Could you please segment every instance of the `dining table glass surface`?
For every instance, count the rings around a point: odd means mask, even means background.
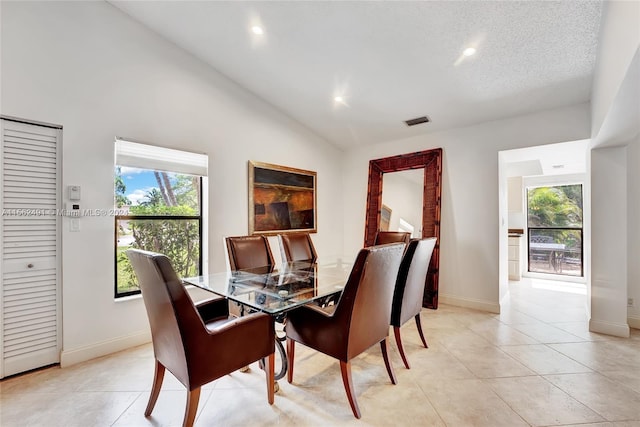
[[[352,262],[343,257],[325,257],[315,262],[301,261],[284,262],[278,265],[235,271],[228,271],[193,277],[183,278],[183,282],[225,297],[233,301],[260,311],[274,315],[280,314],[299,306],[315,301],[321,301],[340,294],[351,272]]]

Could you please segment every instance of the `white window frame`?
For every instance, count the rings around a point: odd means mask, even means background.
[[[202,240],[200,249],[202,274],[208,274],[208,184],[208,167],[209,159],[206,153],[197,153],[178,149],[163,147],[135,141],[131,139],[116,136],[114,147],[114,166],[125,166],[143,169],[185,174],[199,176],[201,180],[201,231]],[[122,295],[115,299],[127,298]],[[118,277],[114,277],[114,287]],[[114,226],[114,241],[116,240]]]

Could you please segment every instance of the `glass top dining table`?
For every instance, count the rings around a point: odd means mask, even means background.
[[[276,266],[234,271],[229,271],[194,277],[183,278],[183,282],[211,292],[248,307],[273,315],[279,315],[299,306],[316,301],[320,301],[340,294],[351,272],[352,262],[343,257],[324,257],[316,262],[302,261],[284,262]]]

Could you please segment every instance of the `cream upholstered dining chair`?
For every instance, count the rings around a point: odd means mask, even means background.
[[[309,233],[290,233],[286,234],[279,234],[278,238],[281,251],[282,261],[309,261],[314,262],[317,258],[317,254],[310,235]]]
[[[287,353],[289,362],[288,383],[293,382],[295,341],[339,360],[344,387],[353,413],[357,419],[361,416],[353,386],[350,361],[375,344],[380,344],[387,371],[392,383],[396,384],[396,378],[388,357],[388,347],[389,321],[393,291],[404,248],[403,244],[390,244],[361,249],[337,304],[331,306],[323,307],[308,305],[300,307],[289,312],[286,325]]]
[[[429,348],[423,334],[420,318],[427,274],[431,258],[437,239],[433,238],[415,239],[411,240],[405,251],[398,273],[394,292],[390,323],[393,327],[396,343],[405,366],[408,370],[410,366],[405,354],[401,338],[400,327],[410,319],[414,317],[420,337],[425,348]]]
[[[155,359],[155,372],[153,384],[145,415],[150,416],[159,395],[165,371],[169,370],[188,390],[183,426],[192,426],[196,416],[201,386],[259,360],[266,358],[265,366],[268,402],[274,404],[274,360],[275,341],[274,322],[271,316],[261,313],[255,313],[239,318],[229,316],[227,301],[223,298],[215,298],[195,305],[186,291],[182,282],[177,276],[169,260],[165,255],[133,249],[126,252],[138,280],[150,325]]]

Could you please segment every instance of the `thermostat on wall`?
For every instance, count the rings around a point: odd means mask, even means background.
[[[69,185],[71,186],[68,186],[68,199],[72,201],[79,201],[81,198],[81,190],[80,186],[73,185]]]

